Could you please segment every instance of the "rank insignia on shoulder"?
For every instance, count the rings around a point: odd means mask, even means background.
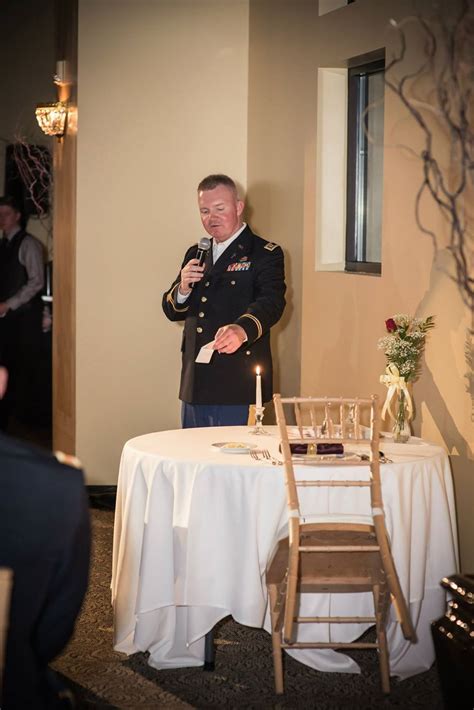
[[[78,469],[82,467],[82,465],[79,459],[73,455],[65,453],[61,451],[57,451],[53,454],[59,462],[70,466]]]
[[[274,243],[270,242],[268,242],[264,247],[264,249],[271,251],[272,251],[278,247],[278,245]]]

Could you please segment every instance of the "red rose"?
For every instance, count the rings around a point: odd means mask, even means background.
[[[385,321],[386,328],[389,333],[395,332],[397,329],[397,325],[395,321],[391,318],[390,318]]]

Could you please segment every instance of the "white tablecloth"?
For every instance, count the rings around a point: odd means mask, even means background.
[[[276,540],[284,535],[287,517],[283,467],[253,460],[248,454],[226,454],[212,447],[213,442],[236,441],[253,443],[279,457],[276,428],[269,428],[271,436],[253,436],[245,426],[166,431],[129,440],[123,449],[118,486],[114,536],[112,595],[115,623],[114,648],[127,654],[149,650],[149,664],[156,668],[202,665],[204,655],[204,636],[219,619],[231,614],[236,621],[249,626],[269,628],[265,570]],[[392,617],[388,626],[391,674],[404,678],[429,668],[434,659],[429,623],[443,614],[446,596],[438,583],[442,577],[458,570],[454,500],[449,460],[442,448],[413,439],[407,444],[382,443],[383,452],[395,462],[381,465],[381,473],[387,526],[397,569],[419,638],[418,644],[407,644]],[[369,512],[369,490],[304,488],[303,509],[315,512]],[[304,595],[304,613],[310,608],[312,615],[355,613],[368,616],[373,608],[371,595]],[[302,650],[290,652],[299,660],[321,671],[360,672],[356,663],[346,655],[329,650]],[[296,467],[297,476],[323,478],[359,477],[361,469],[354,466]],[[356,639],[367,626],[331,626],[331,639]],[[315,626],[301,627],[300,640],[309,632],[314,638]],[[328,626],[318,625],[321,640],[328,640]]]

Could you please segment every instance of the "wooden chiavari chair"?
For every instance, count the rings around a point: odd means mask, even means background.
[[[267,569],[266,580],[269,591],[276,693],[283,693],[282,649],[315,648],[378,648],[382,687],[385,694],[390,692],[388,647],[385,628],[392,600],[405,638],[416,642],[416,636],[398,578],[385,525],[379,462],[380,417],[378,398],[374,395],[369,399],[282,397],[276,393],[274,401],[286,477],[289,535],[279,542]],[[301,515],[299,490],[313,486],[323,488],[370,488],[370,515]],[[354,594],[358,592],[373,592],[374,616],[300,617],[298,607],[299,595],[306,593]],[[293,639],[296,626],[301,623],[312,624],[350,624],[376,624],[376,642],[336,642],[330,641],[298,642]],[[294,445],[307,447],[314,455],[307,455],[302,463],[313,465],[344,464],[360,467],[362,476],[354,480],[352,475],[343,480],[336,476],[327,480],[296,480],[294,470]],[[318,446],[350,445],[365,444],[367,455],[347,457],[317,456]],[[288,425],[286,411],[291,408],[296,426]]]

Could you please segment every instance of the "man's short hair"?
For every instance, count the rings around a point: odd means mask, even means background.
[[[22,214],[22,209],[18,201],[13,197],[7,195],[0,197],[0,206],[6,206],[11,208],[18,213]]]
[[[224,174],[213,174],[206,177],[199,183],[198,188],[198,192],[212,190],[221,185],[225,186],[233,192],[237,197],[237,188],[235,182],[228,176]]]

